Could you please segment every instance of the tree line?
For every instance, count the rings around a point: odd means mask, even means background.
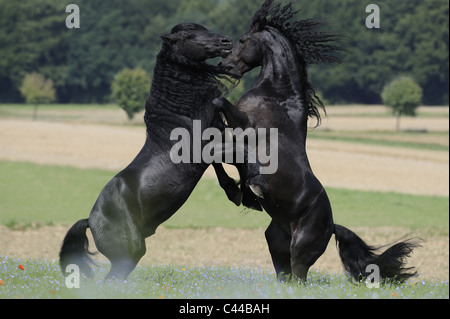
[[[20,89],[26,74],[37,73],[52,81],[56,92],[56,100],[61,103],[102,103],[112,101],[111,84],[116,74],[125,69],[143,68],[150,76],[161,44],[160,36],[166,33],[176,24],[189,21],[201,24],[213,31],[231,36],[236,40],[248,29],[252,15],[264,0],[110,0],[106,1],[76,0],[80,10],[80,28],[67,29],[65,22],[67,15],[66,6],[75,1],[55,0],[24,0],[18,1],[0,0],[0,102],[23,102]],[[327,103],[382,103],[381,94],[386,84],[400,76],[408,76],[418,83],[423,90],[423,104],[448,104],[449,98],[449,2],[445,0],[401,0],[397,1],[325,0],[315,0],[307,2],[293,1],[295,8],[301,9],[297,16],[303,19],[317,17],[328,22],[323,30],[339,35],[339,45],[346,49],[341,53],[342,63],[337,65],[314,65],[309,68],[310,79]],[[367,16],[366,7],[369,3],[376,3],[380,10],[380,28],[367,28],[366,23]],[[247,90],[253,83],[255,73],[242,81]]]

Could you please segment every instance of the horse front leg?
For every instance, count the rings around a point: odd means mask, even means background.
[[[258,199],[248,186],[244,185],[240,185],[242,189],[238,188],[240,183],[237,182],[227,174],[222,164],[220,163],[212,163],[213,167],[215,170],[219,183],[221,187],[225,192],[229,200],[238,206],[241,204],[248,208],[259,211],[262,211],[262,208],[257,199]],[[245,168],[244,164],[235,164],[235,165],[239,172],[240,176],[245,176],[242,170]]]
[[[220,185],[224,190],[229,200],[238,206],[241,204],[242,198],[242,193],[238,186],[237,182],[227,174],[222,164],[220,163],[212,163],[213,167],[215,171]]]
[[[233,128],[239,127],[243,128],[246,127],[249,121],[248,116],[243,112],[238,109],[224,97],[220,97],[213,100],[213,104],[218,112],[222,113],[225,117],[224,121],[227,126]]]
[[[249,121],[246,114],[238,109],[224,97],[220,97],[213,100],[213,104],[216,108],[216,112],[220,114],[225,125],[232,128],[243,128],[247,126]],[[241,178],[241,200],[243,205],[254,210],[262,211],[261,205],[258,202],[258,198],[245,182],[244,184],[242,181],[246,181],[249,175],[252,177],[257,174],[252,172],[259,168],[258,164],[248,165],[248,163],[228,163],[235,166],[238,170]],[[246,147],[246,157],[248,157],[248,150]],[[235,153],[235,148],[232,152]],[[218,178],[221,178],[218,174]],[[225,179],[225,176],[221,179]]]

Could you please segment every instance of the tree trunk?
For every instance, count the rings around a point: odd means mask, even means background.
[[[400,130],[400,120],[401,116],[399,115],[397,115],[396,126],[396,131],[399,132]]]
[[[38,115],[38,106],[40,105],[36,104],[34,106],[33,116],[33,120],[36,120]]]

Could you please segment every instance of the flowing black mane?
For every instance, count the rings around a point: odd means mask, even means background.
[[[196,118],[203,112],[205,112],[212,100],[217,97],[228,92],[223,80],[229,79],[229,74],[219,68],[204,61],[200,62],[191,60],[174,52],[172,47],[168,41],[164,40],[155,65],[152,83],[149,95],[146,102],[144,120],[147,127],[147,132],[158,130],[164,123],[166,129],[170,129],[183,126],[183,122],[187,119],[191,120]],[[171,31],[171,35],[181,31],[198,30],[207,30],[203,27],[193,23],[185,23],[175,26]]]
[[[343,49],[331,43],[339,36],[329,33],[320,31],[320,28],[326,24],[318,19],[313,19],[295,20],[298,11],[294,11],[291,3],[284,6],[278,2],[276,3],[272,0],[266,0],[259,10],[255,14],[252,19],[251,28],[255,31],[260,31],[264,29],[275,28],[288,39],[293,46],[298,59],[302,66],[303,99],[307,107],[308,116],[317,118],[317,125],[320,125],[321,119],[319,108],[325,109],[324,105],[316,93],[312,84],[308,81],[306,68],[308,64],[331,63],[337,63],[341,60],[334,54]]]
[[[163,124],[168,125],[168,129],[175,127],[184,126],[182,122],[188,119],[194,119],[196,115],[206,107],[206,103],[221,95],[222,84],[214,72],[204,63],[198,63],[188,60],[189,64],[176,61],[168,56],[163,49],[160,53],[155,66],[150,93],[146,102],[146,110],[144,118],[148,131]]]
[[[292,7],[292,2],[283,7],[281,3],[276,3],[272,0],[266,0],[262,6],[255,14],[252,19],[251,28],[261,30],[268,26],[275,28],[288,38],[295,48],[297,53],[307,64],[330,63],[340,62],[340,60],[334,53],[343,49],[338,46],[329,43],[336,41],[338,35],[320,31],[320,30],[326,23],[317,19],[294,20],[299,10],[294,11]]]

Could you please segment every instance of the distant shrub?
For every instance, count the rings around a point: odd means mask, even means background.
[[[150,83],[150,78],[144,70],[138,68],[136,69],[132,69],[126,68],[117,73],[115,76],[111,86],[113,98],[126,113],[129,119],[132,120],[135,114],[139,112],[145,108],[145,102],[149,91]]]
[[[33,104],[35,105],[33,116],[33,119],[37,119],[38,107],[39,104],[44,104],[54,102],[56,98],[56,92],[53,85],[53,81],[51,79],[47,79],[42,75],[34,72],[29,74],[25,75],[24,79],[20,88],[20,92],[25,99],[26,103]]]
[[[417,107],[421,105],[423,93],[422,89],[412,78],[404,76],[397,78],[385,86],[381,94],[384,105],[391,107],[394,115],[397,119],[396,129],[399,130],[400,122],[400,118],[403,116],[415,116]]]

